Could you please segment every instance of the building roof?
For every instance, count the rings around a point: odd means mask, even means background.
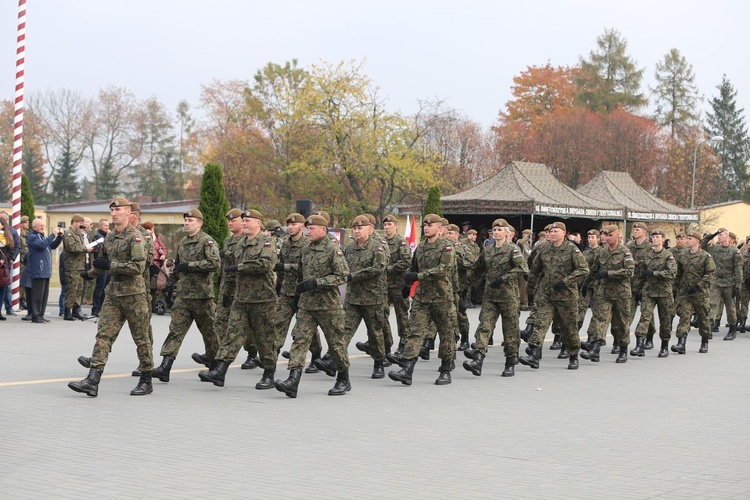
[[[706,205],[699,207],[700,210],[717,208],[738,204],[750,204],[750,203],[748,203],[743,200],[730,200],[732,201],[728,201],[709,205]]]
[[[683,223],[699,221],[699,212],[674,205],[658,198],[639,186],[627,172],[605,171],[600,172],[586,184],[579,187],[577,191],[595,199],[611,201],[624,206],[626,210],[627,220],[636,221],[661,221]]]
[[[441,197],[442,211],[447,214],[535,214],[548,216],[589,218],[594,219],[623,219],[625,215],[624,205],[615,202],[596,199],[575,190],[556,179],[545,164],[518,162],[510,162],[493,177],[469,189],[457,194]]]
[[[109,205],[112,200],[96,200],[98,201],[81,202],[52,205],[47,206],[47,212],[93,213],[110,212]],[[157,202],[139,203],[142,213],[182,213],[198,206],[199,200],[195,199],[193,200],[184,200],[165,202]]]

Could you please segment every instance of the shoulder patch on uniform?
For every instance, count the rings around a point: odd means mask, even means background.
[[[341,250],[337,250],[336,252],[337,256],[343,256],[343,254]]]
[[[628,257],[632,256],[631,252],[625,252],[625,256]]]
[[[448,247],[445,247],[444,251],[448,252],[452,251],[452,247],[450,246],[446,246]]]
[[[511,251],[515,254],[520,254],[520,250],[517,248],[515,248]]]
[[[406,240],[402,240],[400,244],[400,246],[405,246],[407,245],[407,241]]]
[[[668,260],[674,260],[674,258],[671,254],[668,258]]]
[[[142,241],[140,237],[136,237],[134,238],[135,242],[140,243]]]
[[[264,243],[264,247],[270,247],[271,245],[272,244],[268,241],[265,241]]]
[[[379,247],[377,248],[379,252],[384,252],[384,251],[383,247]]]
[[[150,241],[151,240],[151,236],[149,235],[147,235],[146,238],[146,240]]]
[[[208,240],[206,244],[210,246],[214,245],[214,241],[212,240]]]
[[[581,254],[579,253],[581,253],[579,248],[576,247],[575,249],[575,253]]]

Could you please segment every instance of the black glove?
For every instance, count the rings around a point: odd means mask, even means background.
[[[654,276],[654,271],[649,268],[646,268],[641,271],[641,276],[643,277],[647,277]]]
[[[317,287],[317,283],[315,278],[311,278],[302,282],[297,285],[295,290],[296,294],[301,294],[313,290]]]
[[[749,290],[750,290],[750,277],[744,280],[745,287]]]
[[[689,295],[693,295],[699,292],[699,287],[696,285],[692,285],[694,286],[689,287],[687,291],[688,296]]]
[[[234,272],[238,270],[238,266],[236,265],[229,265],[224,267],[224,271],[227,272]]]
[[[604,270],[599,270],[594,276],[595,279],[600,280],[606,279],[608,276],[608,271]]]
[[[417,281],[418,277],[418,273],[416,272],[407,272],[404,277],[404,282],[407,286],[411,286],[413,283]]]
[[[490,287],[494,289],[496,289],[500,287],[505,281],[503,277],[499,277],[490,283]]]
[[[185,273],[190,272],[189,269],[189,263],[185,262],[180,262],[182,263],[177,264],[174,269],[178,272],[181,273]]]
[[[101,258],[95,258],[93,262],[93,267],[98,269],[102,269],[109,270],[110,268],[110,263],[109,259]]]
[[[232,303],[232,297],[229,295],[223,295],[222,298],[222,307],[227,308],[231,307]]]
[[[402,298],[407,299],[409,298],[411,290],[411,287],[409,286],[404,286],[401,288],[401,292]]]
[[[95,278],[93,278],[88,275],[88,271],[82,271],[79,276],[85,280],[92,280]]]
[[[284,264],[280,262],[277,262],[274,267],[273,270],[276,272],[280,272],[284,271]]]
[[[219,255],[222,260],[225,257],[226,253],[226,251],[224,250],[220,250]]]
[[[347,278],[346,279],[347,283],[348,283],[352,281],[352,274],[347,274]]]
[[[566,288],[566,283],[565,285],[564,281],[560,280],[553,285],[553,290],[558,292],[561,291]]]

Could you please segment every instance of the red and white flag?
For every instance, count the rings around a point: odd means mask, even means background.
[[[415,219],[415,217],[409,217],[407,214],[407,224],[405,232],[405,240],[409,243],[411,250],[412,256],[416,248],[418,239],[417,234]],[[410,295],[413,299],[418,282],[415,282],[411,288]]]

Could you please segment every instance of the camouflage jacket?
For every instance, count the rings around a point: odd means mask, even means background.
[[[213,273],[218,270],[220,263],[219,251],[212,237],[200,230],[195,236],[184,236],[179,244],[175,261],[175,267],[181,263],[185,262],[189,264],[190,271],[181,273],[176,271],[171,273],[169,278],[170,284],[177,283],[177,297],[189,299],[214,298]]]
[[[700,294],[708,294],[711,279],[716,270],[716,266],[710,254],[703,250],[699,250],[693,254],[691,251],[684,252],[678,264],[678,271],[676,281],[679,293],[686,293],[689,288],[697,285]]]
[[[409,268],[411,259],[411,249],[408,243],[403,236],[396,234],[391,238],[386,240],[390,255],[389,263],[386,268],[387,282],[388,288],[401,288],[404,284],[403,279],[405,274]]]
[[[237,243],[235,250],[235,256],[238,274],[234,300],[241,303],[254,303],[275,302],[277,297],[275,290],[275,275],[273,269],[277,261],[277,253],[275,244],[270,237],[260,233],[252,238],[246,236]]]
[[[222,247],[223,257],[221,257],[221,267],[219,271],[219,280],[220,278],[219,292],[220,296],[228,296],[233,297],[235,293],[238,277],[237,271],[225,271],[224,268],[233,265],[237,265],[237,253],[238,245],[244,237],[242,233],[238,236],[230,235],[225,239]]]
[[[439,236],[434,243],[429,243],[426,239],[419,244],[412,258],[410,272],[418,272],[418,284],[415,295],[413,300],[425,303],[454,302],[454,294],[451,277],[454,267],[454,242]]]
[[[602,245],[596,247],[596,248],[588,247],[582,252],[586,259],[588,267],[589,265],[590,272],[586,279],[585,278],[580,287],[581,291],[585,288],[588,289],[587,293],[596,289],[600,281],[593,278],[594,273],[590,271],[593,268],[594,262],[598,254],[603,249]]]
[[[105,293],[117,297],[143,294],[146,285],[143,278],[144,270],[147,266],[143,237],[135,227],[128,225],[120,233],[113,229],[106,235],[99,254],[100,258],[110,259],[110,280]],[[96,278],[105,270],[94,268],[88,272],[89,276]]]
[[[28,230],[21,229],[19,232],[21,245],[20,243],[20,259],[21,265],[24,265],[24,258],[28,250],[28,244],[27,240],[28,236]]]
[[[303,248],[309,245],[310,240],[302,234],[300,239],[296,241],[287,236],[283,242],[280,253],[279,260],[284,266],[284,270],[279,273],[279,277],[282,281],[280,294],[292,298],[295,294],[295,290],[297,283],[297,273],[300,254]]]
[[[643,294],[652,297],[665,297],[672,296],[673,292],[673,283],[677,273],[677,263],[673,255],[669,250],[664,249],[659,252],[652,251],[646,258],[644,262],[644,270],[649,269],[654,272],[653,276],[647,277],[643,289]]]
[[[466,291],[470,289],[471,285],[469,279],[469,275],[474,264],[479,257],[473,253],[468,244],[460,241],[459,240],[456,244],[455,260],[458,273],[458,289],[453,291]]]
[[[628,248],[619,244],[613,251],[607,246],[601,246],[600,249],[592,260],[592,265],[590,269],[590,276],[592,277],[600,271],[607,271],[607,278],[603,280],[594,280],[602,282],[595,289],[607,300],[629,299],[632,294],[632,279],[636,265],[633,257]]]
[[[743,251],[741,254],[742,258],[743,268],[743,276],[745,283],[745,288],[750,290],[750,286],[746,285],[750,282],[750,267],[750,251]]]
[[[298,305],[299,309],[310,311],[342,309],[342,303],[338,286],[346,283],[349,272],[349,269],[343,254],[337,243],[327,237],[323,237],[301,249],[297,269],[297,281],[301,282],[310,279],[315,279],[317,285],[314,290],[301,294]]]
[[[701,244],[701,249],[706,251],[712,256],[716,269],[711,284],[715,286],[726,287],[740,287],[743,281],[742,267],[740,250],[732,245],[724,246],[717,244],[709,246],[706,238]]]
[[[578,286],[588,275],[589,269],[585,258],[576,245],[566,239],[559,247],[549,243],[539,246],[535,257],[532,263],[531,274],[536,277],[535,280],[538,284],[536,289],[537,293],[544,293],[553,301],[578,301]],[[563,282],[564,288],[558,291],[554,290],[554,286],[559,280]]]
[[[507,303],[519,303],[518,277],[525,275],[529,272],[526,260],[520,248],[514,244],[506,241],[499,248],[495,245],[485,247],[473,265],[470,275],[471,281],[478,282],[484,276],[485,282],[483,300]],[[504,282],[498,287],[494,288],[490,285],[500,277]]]
[[[386,285],[386,260],[385,249],[373,235],[361,246],[355,241],[348,244],[344,251],[344,253],[351,277],[351,281],[347,284],[346,302],[353,305],[382,305],[385,299]]]
[[[652,247],[648,237],[641,244],[631,241],[627,246],[631,253],[635,264],[634,274],[631,280],[631,290],[633,294],[640,292],[645,282],[645,278],[642,276],[643,266],[643,262],[648,254],[650,253]]]
[[[686,249],[688,248],[683,246],[684,247],[678,247],[670,248],[669,250],[672,254],[675,259],[675,260],[679,265],[679,262],[684,255],[684,254],[690,250]]]
[[[143,274],[146,291],[150,293],[150,267],[155,255],[155,246],[150,233],[140,224],[136,228],[142,236],[144,245],[144,249],[146,256],[146,263]],[[92,237],[89,237],[90,241],[94,241]]]
[[[65,269],[66,273],[79,273],[85,269],[86,265],[86,260],[87,250],[83,239],[83,235],[78,231],[74,231],[73,228],[69,228],[64,231],[63,240],[65,259]]]

